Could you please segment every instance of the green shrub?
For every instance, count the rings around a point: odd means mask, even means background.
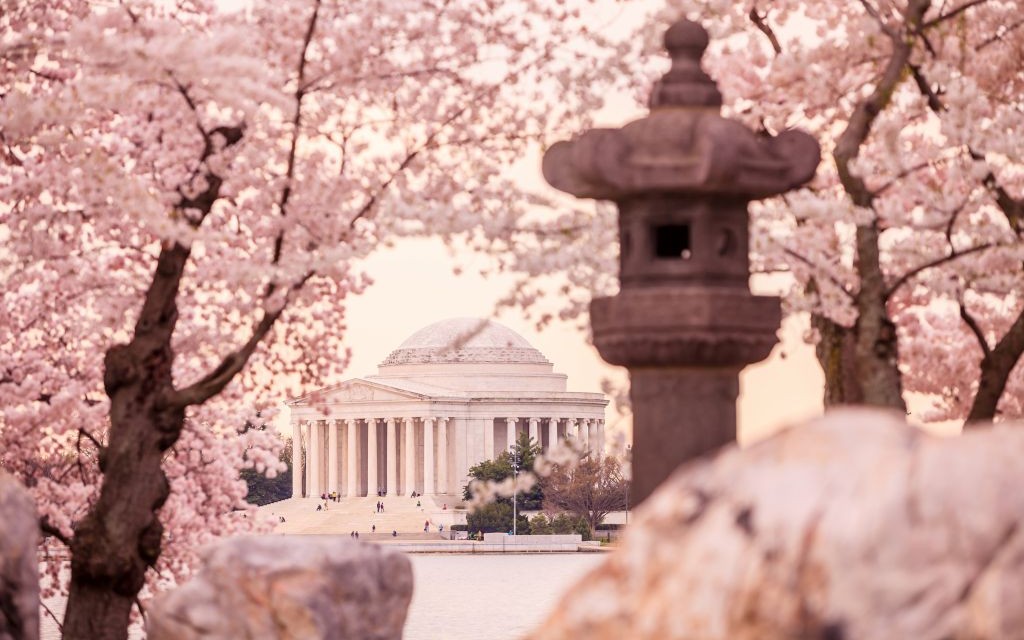
[[[529,522],[531,535],[549,535],[553,533],[550,521],[548,519],[544,514],[541,513],[534,516]]]
[[[473,532],[481,531],[485,533],[492,532],[508,532],[512,530],[512,516],[513,510],[512,505],[505,502],[496,502],[481,506],[467,515],[467,530]],[[519,513],[517,519],[517,533],[524,535],[531,533],[529,522],[525,516]]]

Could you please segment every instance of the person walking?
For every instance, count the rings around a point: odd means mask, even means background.
[[[424,532],[428,532],[429,528],[429,520],[426,520],[424,524]]]
[[[375,533],[376,529],[375,523],[371,528],[371,533]]]

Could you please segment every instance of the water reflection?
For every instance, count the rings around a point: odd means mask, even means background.
[[[493,640],[519,638],[543,620],[556,604],[562,592],[586,572],[597,565],[604,555],[599,553],[577,553],[571,554],[477,555],[410,555],[413,565],[415,589],[405,629],[405,640],[449,640],[486,638]]]

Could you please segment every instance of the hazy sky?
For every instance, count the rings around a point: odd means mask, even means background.
[[[351,299],[346,323],[348,343],[353,350],[353,359],[346,378],[376,373],[377,364],[410,335],[420,328],[441,319],[460,316],[490,317],[496,301],[504,292],[510,280],[502,278],[483,279],[472,267],[457,276],[451,271],[455,265],[440,241],[408,240],[375,255],[365,265],[376,281],[362,296]],[[749,367],[741,378],[741,397],[739,405],[740,441],[756,439],[794,421],[821,413],[822,379],[811,348],[801,342],[802,326],[797,321],[786,324],[782,342],[765,363]],[[625,380],[625,370],[605,364],[573,324],[557,321],[540,333],[519,312],[509,311],[496,319],[521,334],[554,363],[556,371],[567,374],[570,391],[599,391],[601,378],[615,377]],[[628,422],[622,422],[610,407],[606,417],[610,428],[628,430]],[[480,258],[468,254],[458,257],[460,263],[481,264]]]

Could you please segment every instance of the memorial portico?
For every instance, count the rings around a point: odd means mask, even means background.
[[[471,466],[511,448],[521,432],[527,434],[546,451],[564,438],[574,438],[600,455],[604,441],[604,410],[608,402],[602,393],[569,392],[565,375],[553,372],[553,364],[518,334],[494,321],[471,318],[458,318],[435,323],[415,333],[386,358],[375,375],[349,380],[290,401],[293,444],[293,498],[335,492],[347,497],[372,496],[382,490],[388,495],[427,494],[460,496]]]

